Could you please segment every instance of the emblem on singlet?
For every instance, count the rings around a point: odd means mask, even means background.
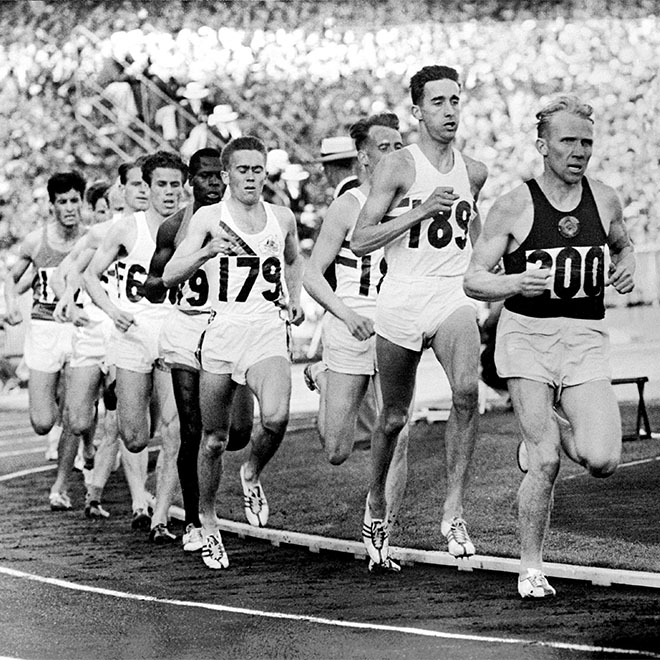
[[[580,228],[580,223],[579,219],[573,216],[563,216],[558,222],[557,227],[559,232],[564,238],[571,239],[578,235]]]
[[[280,245],[277,237],[273,235],[269,235],[260,243],[259,248],[263,253],[271,255],[277,255],[280,249]]]

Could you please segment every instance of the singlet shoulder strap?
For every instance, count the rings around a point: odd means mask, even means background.
[[[363,191],[358,188],[352,188],[345,192],[355,197],[361,206],[363,206],[367,198]]]
[[[541,189],[538,183],[535,179],[530,179],[524,182],[528,186],[534,205],[535,209],[540,205],[551,206],[546,196]]]

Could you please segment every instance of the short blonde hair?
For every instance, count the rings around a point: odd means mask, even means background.
[[[575,96],[566,95],[558,97],[554,99],[536,114],[537,124],[537,136],[541,138],[545,137],[547,127],[552,116],[562,111],[565,111],[593,122],[592,114],[593,110],[592,106],[585,103]]]

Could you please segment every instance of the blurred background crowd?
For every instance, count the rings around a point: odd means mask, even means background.
[[[534,148],[534,114],[548,98],[559,93],[575,93],[594,106],[597,135],[590,174],[615,187],[623,200],[628,227],[638,248],[655,257],[660,241],[656,194],[660,171],[659,132],[653,129],[660,100],[660,4],[654,0],[570,0],[566,2],[511,0],[458,1],[338,0],[332,2],[293,0],[66,2],[2,2],[0,17],[0,267],[3,271],[18,240],[48,216],[45,181],[55,170],[80,169],[89,181],[114,178],[121,161],[164,146],[188,156],[200,146],[220,146],[237,134],[258,134],[274,153],[269,160],[269,177],[296,213],[306,250],[310,249],[332,192],[317,161],[322,137],[346,134],[351,123],[366,114],[389,108],[399,115],[405,141],[415,140],[407,86],[410,75],[427,63],[442,63],[457,67],[464,82],[459,147],[489,166],[490,177],[482,193],[481,210],[487,211],[494,198],[540,170],[541,162]],[[642,294],[657,303],[657,290]]]

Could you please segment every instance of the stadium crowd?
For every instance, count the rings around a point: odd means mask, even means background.
[[[323,3],[292,2],[224,3],[169,3],[159,9],[152,4],[123,3],[119,9],[100,2],[84,11],[83,3],[58,3],[34,2],[29,13],[2,7],[7,25],[1,44],[0,145],[4,165],[0,180],[0,241],[7,248],[41,220],[46,210],[44,173],[64,163],[84,169],[91,178],[108,174],[108,153],[75,122],[78,79],[101,74],[109,58],[118,57],[159,83],[178,101],[187,103],[186,86],[194,82],[209,91],[209,99],[241,98],[238,122],[244,132],[262,135],[270,148],[286,147],[250,114],[255,109],[311,155],[317,155],[321,138],[345,131],[359,116],[388,107],[400,116],[404,138],[409,141],[413,128],[405,86],[409,75],[422,62],[440,60],[461,70],[466,88],[461,136],[464,148],[486,162],[491,174],[481,200],[486,211],[490,200],[532,172],[534,158],[528,110],[555,93],[578,93],[592,102],[601,127],[593,164],[593,173],[618,189],[622,195],[631,234],[639,246],[658,241],[658,225],[653,202],[659,152],[653,139],[649,140],[660,89],[655,66],[660,50],[658,19],[648,2],[568,3],[453,3],[418,3],[402,11],[397,3],[334,3],[332,17]],[[315,165],[304,163],[311,172],[312,197],[318,206],[326,201]],[[78,24],[90,28],[99,41],[61,26]]]

